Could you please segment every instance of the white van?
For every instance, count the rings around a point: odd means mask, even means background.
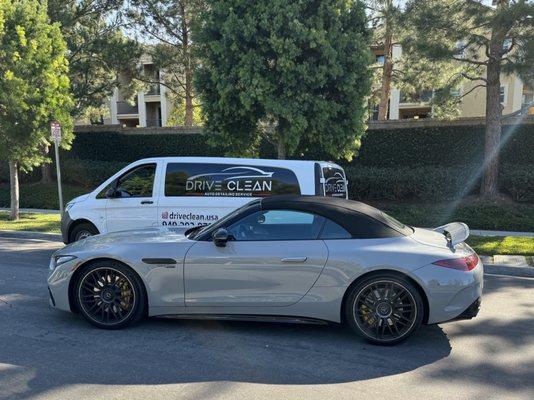
[[[64,243],[70,243],[95,234],[139,228],[162,226],[178,227],[210,224],[254,198],[280,194],[302,194],[343,197],[347,198],[347,183],[344,170],[338,165],[330,162],[254,159],[195,157],[163,157],[143,159],[135,162],[122,169],[99,186],[91,193],[77,197],[67,204],[60,224]]]

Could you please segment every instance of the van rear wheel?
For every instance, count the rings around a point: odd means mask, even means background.
[[[73,228],[69,236],[69,243],[75,242],[86,238],[92,236],[99,234],[98,230],[93,224],[86,222],[77,225]]]

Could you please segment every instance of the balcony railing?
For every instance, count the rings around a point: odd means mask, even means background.
[[[159,95],[160,93],[160,85],[158,84],[152,84],[151,86],[150,84],[146,93],[146,95]]]
[[[162,125],[162,120],[160,119],[147,119],[146,121],[147,127],[161,127]]]
[[[403,104],[420,104],[429,103],[432,99],[433,95],[433,91],[431,90],[426,90],[416,94],[407,94],[403,92],[401,92],[400,97],[400,103]]]
[[[123,101],[118,101],[117,104],[117,114],[138,114],[138,106],[137,104],[133,105],[127,102]]]

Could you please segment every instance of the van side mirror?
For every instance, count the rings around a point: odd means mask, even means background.
[[[220,228],[214,232],[212,236],[213,241],[216,246],[219,247],[225,247],[227,242],[229,239],[229,235],[227,230],[223,228]]]
[[[113,186],[106,191],[105,196],[107,198],[115,198],[120,197],[120,192],[118,192]]]

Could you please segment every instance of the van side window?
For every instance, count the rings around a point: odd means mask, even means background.
[[[189,163],[169,163],[166,168],[165,183],[165,197],[190,196],[235,197],[263,197],[280,194],[301,194],[300,185],[294,172],[285,168],[264,166],[231,164]]]
[[[326,221],[320,236],[320,239],[328,240],[331,239],[349,239],[353,236],[345,229],[336,223],[330,220],[331,219],[326,219]]]
[[[147,164],[135,168],[119,178],[116,189],[120,194],[120,198],[137,197],[151,197],[153,193],[153,189],[156,170],[156,164]]]

